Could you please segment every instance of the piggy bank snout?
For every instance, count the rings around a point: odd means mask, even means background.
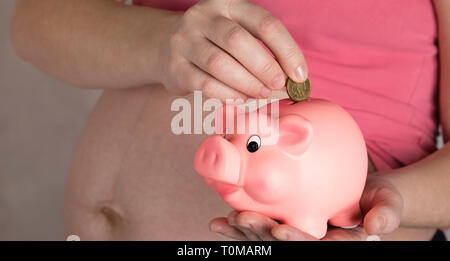
[[[240,161],[239,153],[235,146],[222,137],[217,135],[208,138],[203,142],[198,150],[197,150],[194,161],[194,168],[202,177],[217,181],[237,185],[239,181]]]

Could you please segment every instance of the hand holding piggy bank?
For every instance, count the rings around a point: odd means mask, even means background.
[[[242,133],[210,136],[202,143],[195,156],[194,167],[208,185],[217,190],[221,197],[233,208],[241,211],[245,210],[257,212],[297,228],[321,239],[327,231],[327,223],[340,227],[352,227],[362,223],[359,202],[366,181],[368,159],[364,139],[358,126],[349,113],[337,105],[321,99],[311,99],[297,103],[287,99],[279,101],[279,115],[275,120],[267,113],[261,113],[261,110],[249,113],[241,113],[233,116],[238,123],[243,121],[247,123],[267,117],[274,123],[252,130],[247,125]]]

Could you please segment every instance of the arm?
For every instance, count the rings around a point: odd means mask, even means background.
[[[298,83],[307,79],[307,66],[299,47],[282,23],[262,7],[245,0],[202,0],[184,13],[177,13],[157,9],[128,6],[114,0],[17,0],[16,11],[11,23],[12,41],[19,56],[41,69],[58,78],[78,86],[97,88],[122,88],[142,86],[159,83],[168,90],[178,94],[186,94],[195,90],[201,90],[207,96],[224,100],[228,99],[265,98],[269,97],[272,89],[282,89],[287,75]],[[260,39],[272,52],[276,58],[272,57],[255,38]]]
[[[176,16],[170,12],[156,9],[127,6],[113,0],[83,0],[71,1],[49,0],[17,0],[15,12],[11,24],[11,38],[17,54],[40,69],[58,78],[78,86],[92,88],[120,88],[133,87],[160,82],[157,59],[144,59],[150,57],[157,57],[158,47],[164,39],[164,30],[168,30],[175,21]]]
[[[444,0],[434,0],[438,21],[439,35],[440,71],[440,88],[439,92],[440,110],[440,118],[442,126],[445,144],[443,148],[420,161],[400,169],[394,170],[395,173],[390,173],[388,177],[401,194],[404,200],[404,207],[401,219],[401,226],[418,227],[450,227],[450,143],[448,142],[450,137],[450,29],[450,1]]]

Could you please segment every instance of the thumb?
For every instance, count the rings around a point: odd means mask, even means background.
[[[400,224],[400,221],[403,208],[403,201],[400,195],[391,191],[384,192],[386,193],[379,193],[382,195],[377,195],[378,199],[374,198],[372,207],[366,214],[364,218],[364,227],[368,235],[378,235],[392,232],[398,228]]]

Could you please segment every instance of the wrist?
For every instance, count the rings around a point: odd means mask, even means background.
[[[140,79],[141,85],[158,84],[164,83],[164,77],[166,74],[164,65],[168,59],[167,52],[170,36],[181,17],[181,13],[162,11],[165,13],[148,21],[147,25],[147,29],[143,30],[141,33],[139,48],[135,51],[135,59],[137,63],[137,77]]]

